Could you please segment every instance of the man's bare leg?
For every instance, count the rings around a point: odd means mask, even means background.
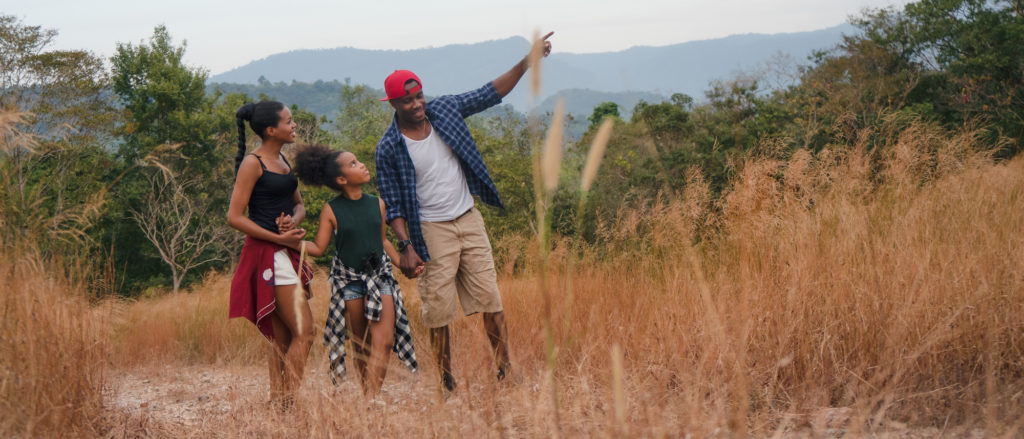
[[[451,392],[455,391],[456,383],[451,373],[450,334],[448,325],[442,327],[430,329],[430,337],[436,363],[438,366],[443,391]]]
[[[483,313],[483,322],[495,356],[495,360],[498,367],[498,379],[502,380],[510,373],[511,365],[507,339],[507,328],[503,311],[493,313]]]

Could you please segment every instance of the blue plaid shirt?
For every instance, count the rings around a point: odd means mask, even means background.
[[[465,118],[498,104],[502,100],[491,82],[478,89],[457,95],[442,96],[426,103],[425,114],[435,131],[453,151],[458,158],[471,193],[480,197],[481,201],[494,206],[504,208],[499,195],[465,122]],[[405,218],[413,246],[423,261],[429,261],[430,257],[422,233],[416,189],[416,175],[413,163],[395,119],[378,142],[375,157],[379,193],[387,207],[386,221],[390,223],[394,218]]]

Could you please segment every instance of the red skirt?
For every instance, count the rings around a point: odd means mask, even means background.
[[[254,323],[262,334],[269,340],[274,340],[273,325],[268,317],[276,310],[276,301],[274,293],[275,280],[274,271],[274,253],[282,249],[287,249],[294,269],[300,276],[302,286],[309,295],[313,268],[303,261],[300,268],[300,256],[297,251],[278,244],[246,236],[239,263],[232,281],[230,292],[229,318],[244,317]]]

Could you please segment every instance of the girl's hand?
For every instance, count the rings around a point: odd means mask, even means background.
[[[300,228],[301,229],[293,229],[286,232],[279,233],[277,237],[277,243],[296,250],[300,250],[300,246],[302,241],[305,236],[305,230]]]
[[[277,225],[280,233],[283,233],[295,229],[296,225],[291,215],[287,215],[282,212],[280,216],[276,220]]]
[[[405,248],[405,252],[401,253],[400,256],[399,266],[401,270],[406,277],[411,279],[415,278],[422,273],[425,263],[420,258],[411,245]]]
[[[414,276],[419,276],[423,272],[425,268],[425,264],[421,262],[419,265],[417,265],[413,271]],[[398,260],[393,261],[393,264],[400,269],[401,269],[401,263],[402,259],[401,254],[398,259]]]

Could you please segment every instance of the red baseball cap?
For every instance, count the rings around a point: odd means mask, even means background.
[[[400,98],[410,94],[418,93],[422,88],[422,83],[416,74],[408,70],[396,70],[385,79],[385,89],[387,96],[380,101],[387,101],[393,99]],[[417,85],[413,88],[406,90],[405,85],[410,79],[416,81]]]

